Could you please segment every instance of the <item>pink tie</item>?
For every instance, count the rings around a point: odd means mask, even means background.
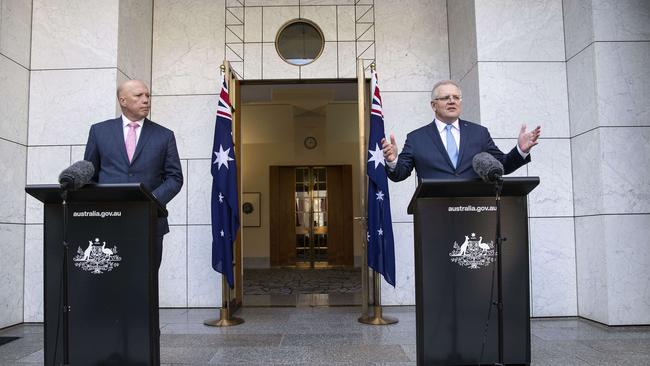
[[[130,162],[132,161],[133,155],[135,151],[136,145],[136,129],[141,126],[138,126],[140,125],[134,122],[132,122],[128,124],[129,128],[126,139],[126,148],[129,161]]]

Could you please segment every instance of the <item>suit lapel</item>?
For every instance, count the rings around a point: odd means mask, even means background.
[[[145,118],[143,122],[142,129],[136,147],[131,164],[136,161],[136,160],[143,149],[143,147],[148,141],[152,133],[152,122]]]
[[[434,121],[431,124],[431,128],[427,130],[435,145],[440,152],[443,157],[453,172],[454,168],[447,151],[444,145],[440,136],[440,133],[434,119]],[[459,160],[460,162],[460,157]]]
[[[113,138],[116,140],[115,146],[119,147],[120,154],[128,166],[129,163],[128,156],[126,151],[126,147],[124,137],[124,130],[122,118],[118,116],[114,121],[112,129]]]
[[[470,133],[469,129],[469,124],[465,121],[459,119],[460,141],[459,154],[458,159],[457,166],[460,166],[463,159],[464,153],[467,149],[469,138]]]

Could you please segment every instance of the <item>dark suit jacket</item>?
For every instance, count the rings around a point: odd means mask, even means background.
[[[101,184],[106,183],[143,183],[146,188],[152,192],[162,205],[166,205],[181,189],[183,182],[183,177],[174,132],[147,119],[144,120],[132,162],[129,163],[125,145],[122,118],[118,118],[98,123],[91,126],[85,152],[84,159],[93,163],[95,170],[93,181]],[[167,218],[159,218],[159,228],[161,237],[169,231]]]
[[[389,178],[396,182],[406,179],[415,168],[419,180],[424,178],[441,179],[472,178],[479,178],[472,168],[472,160],[475,155],[481,152],[488,152],[503,164],[505,174],[509,174],[530,161],[530,154],[525,160],[521,157],[516,146],[507,154],[498,149],[486,128],[478,124],[459,119],[460,141],[459,154],[457,167],[454,169],[436,126],[434,122],[408,133],[404,147],[398,158],[397,164],[394,170],[386,169]]]

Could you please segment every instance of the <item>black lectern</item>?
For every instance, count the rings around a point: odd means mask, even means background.
[[[414,215],[415,247],[417,365],[467,365],[490,364],[498,361],[497,309],[490,304],[497,301],[496,270],[493,265],[496,259],[495,239],[496,221],[495,187],[480,180],[422,180],[409,204],[408,213]],[[504,360],[505,364],[530,364],[529,279],[527,204],[526,195],[540,182],[538,177],[505,178],[501,195],[501,234],[506,240],[502,243]],[[489,310],[491,312],[484,344],[485,327]]]
[[[67,193],[67,233],[68,253],[69,359],[71,365],[159,365],[158,280],[153,243],[157,230],[157,218],[167,212],[141,184],[107,184],[103,185],[88,185],[81,189]],[[44,275],[45,365],[60,365],[63,360],[63,290],[64,225],[63,208],[59,185],[31,185],[26,187],[26,192],[44,203]]]

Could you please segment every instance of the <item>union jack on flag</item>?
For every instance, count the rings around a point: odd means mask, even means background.
[[[221,273],[225,276],[230,287],[234,288],[233,259],[233,246],[239,227],[239,210],[237,186],[237,178],[235,154],[232,136],[232,107],[229,99],[229,95],[224,72],[221,76],[222,84],[218,103],[213,148],[213,154],[211,168],[211,172],[213,179],[211,201],[211,217],[213,241],[212,246],[212,266],[214,270]]]
[[[395,265],[394,242],[390,205],[389,190],[381,141],[385,136],[382,102],[379,90],[377,75],[373,69],[371,82],[372,98],[370,125],[370,133],[368,147],[367,173],[368,177],[368,195],[367,199],[368,205],[368,230],[367,234],[368,244],[368,265],[383,276],[388,283],[395,287]]]

